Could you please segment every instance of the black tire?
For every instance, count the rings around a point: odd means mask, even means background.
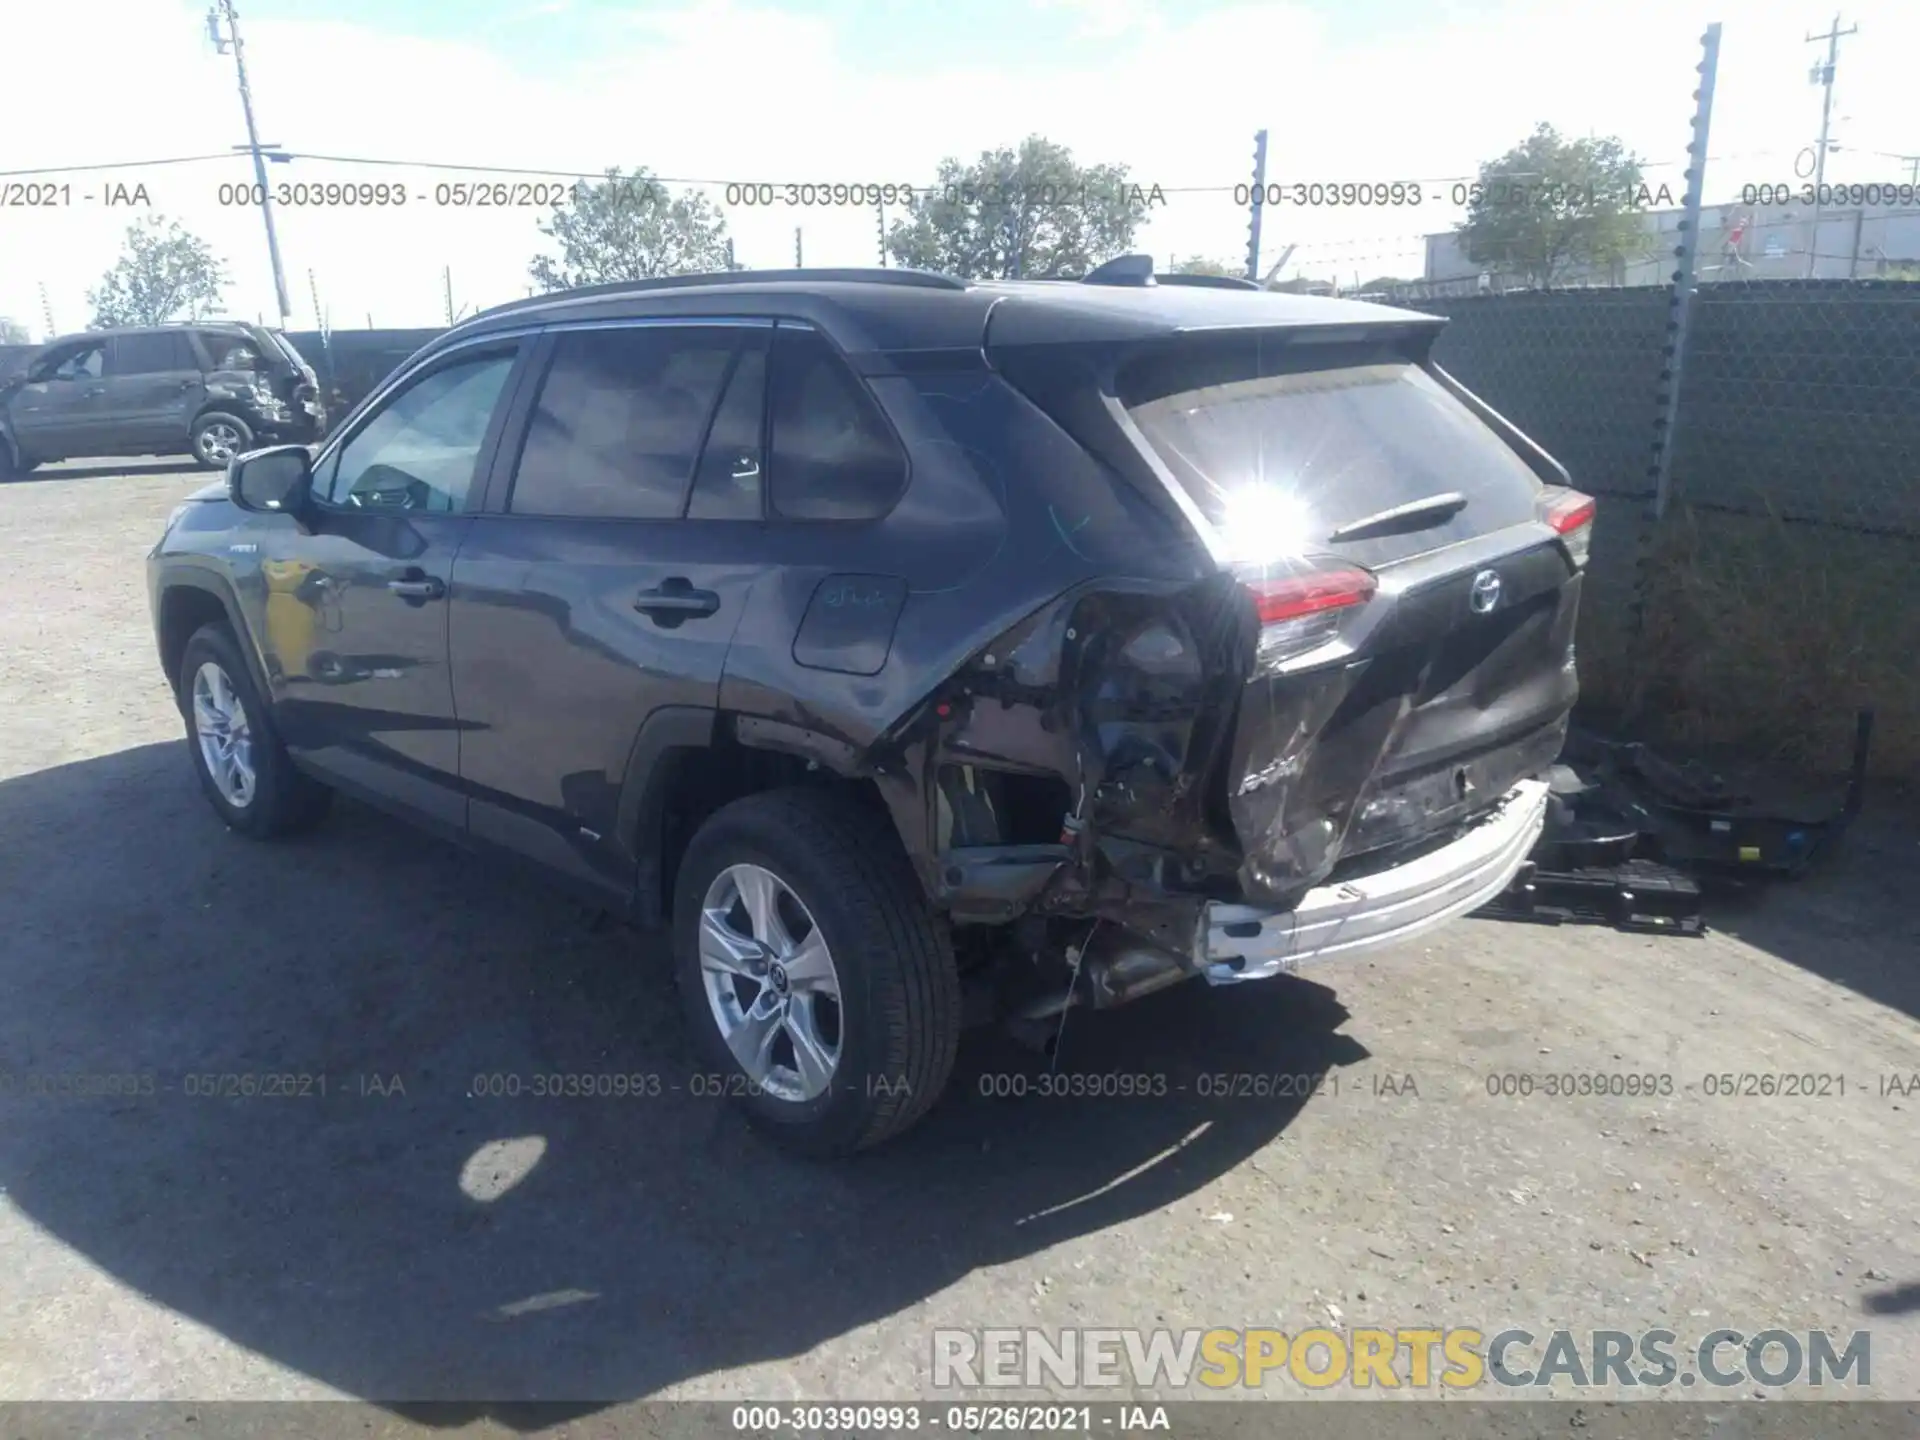
[[[295,768],[271,722],[234,635],[225,623],[212,623],[197,630],[186,645],[176,681],[176,695],[186,728],[189,752],[204,793],[218,815],[230,828],[256,839],[265,839],[309,829],[324,817],[331,799],[331,790]],[[246,719],[253,783],[242,804],[228,797],[211,772],[202,744],[194,697],[195,679],[206,665],[216,665],[230,687]]]
[[[250,426],[242,418],[227,412],[209,412],[196,419],[191,432],[192,455],[203,468],[224,469],[231,457],[215,458],[208,453],[214,436],[223,435],[228,428],[238,438],[233,444],[232,455],[242,453],[254,447],[254,436]]]
[[[823,789],[789,789],[752,795],[727,805],[709,818],[690,842],[676,877],[672,926],[676,978],[703,1073],[695,1090],[734,1097],[753,1126],[794,1152],[819,1156],[846,1155],[896,1136],[917,1122],[938,1098],[953,1069],[961,1026],[961,994],[949,933],[937,921],[888,821],[846,795]],[[809,912],[827,944],[839,984],[839,1057],[826,1091],[810,1100],[787,1099],[753,1087],[722,1035],[703,984],[699,948],[702,905],[709,887],[724,870],[746,862],[775,874]]]
[[[38,462],[21,460],[16,455],[10,442],[4,435],[0,435],[0,483],[14,479],[29,473]]]

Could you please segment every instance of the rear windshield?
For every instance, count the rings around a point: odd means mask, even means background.
[[[1232,539],[1296,550],[1323,545],[1338,528],[1409,503],[1451,494],[1465,497],[1466,506],[1400,535],[1337,547],[1368,564],[1430,548],[1527,519],[1540,484],[1526,462],[1424,369],[1382,352],[1242,344],[1150,360],[1121,378],[1121,399],[1146,439],[1208,519]]]

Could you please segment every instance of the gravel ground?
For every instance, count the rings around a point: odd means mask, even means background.
[[[127,474],[69,464],[0,490],[0,1063],[16,1084],[0,1101],[0,1398],[17,1400],[830,1398],[930,1398],[935,1326],[1356,1326],[1560,1329],[1871,1329],[1873,1396],[1920,1401],[1920,1096],[1882,1095],[1882,1077],[1920,1075],[1920,824],[1872,807],[1830,871],[1715,916],[1716,933],[1697,941],[1468,921],[1379,959],[1234,991],[1193,986],[1067,1025],[1061,1070],[1167,1076],[1166,1095],[1117,1099],[991,1098],[999,1075],[1043,1076],[1048,1063],[987,1033],[969,1040],[949,1098],[903,1143],[843,1165],[804,1165],[766,1149],[722,1104],[681,1089],[631,1100],[475,1099],[475,1075],[623,1071],[684,1083],[689,1062],[657,944],[587,916],[555,893],[353,806],[301,841],[262,847],[225,832],[198,794],[150,640],[141,561],[168,510],[205,476],[157,463]],[[1650,1098],[1493,1098],[1486,1077],[1511,1072],[1670,1074],[1674,1093]],[[1701,1077],[1726,1071],[1844,1074],[1844,1098],[1707,1098]],[[208,1072],[326,1074],[326,1097],[225,1100],[188,1096],[186,1076]],[[24,1076],[80,1072],[151,1073],[155,1095],[112,1099],[24,1095]],[[1326,1072],[1338,1089],[1309,1097],[1202,1098],[1200,1075]]]

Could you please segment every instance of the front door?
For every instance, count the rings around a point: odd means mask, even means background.
[[[314,481],[315,508],[303,526],[276,516],[260,544],[265,613],[260,626],[276,715],[288,746],[331,780],[446,827],[465,828],[465,801],[460,797],[458,724],[448,666],[448,593],[454,559],[471,523],[467,511],[476,473],[486,459],[518,358],[519,342],[509,340],[496,347],[458,350],[409,377],[320,458]]]
[[[40,357],[25,383],[12,396],[7,409],[15,436],[24,457],[35,460],[55,460],[105,453],[101,448],[106,342],[99,340],[74,343]]]
[[[560,331],[543,343],[544,366],[514,473],[494,476],[499,493],[476,518],[454,568],[451,657],[462,722],[461,772],[470,797],[470,833],[546,863],[573,879],[616,892],[632,888],[632,837],[620,834],[619,800],[640,737],[652,719],[713,714],[732,636],[759,570],[741,560],[737,543],[686,517],[691,497],[694,513],[759,520],[759,451],[768,324],[640,322]]]
[[[185,330],[158,330],[113,336],[109,344],[101,412],[110,454],[166,453],[186,450],[192,423],[204,396],[203,369]]]

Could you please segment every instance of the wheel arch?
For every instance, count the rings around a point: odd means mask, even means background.
[[[853,750],[795,726],[737,716],[706,707],[672,706],[655,710],[643,724],[631,750],[618,802],[619,834],[630,848],[635,874],[633,918],[641,927],[658,928],[668,921],[680,857],[704,820],[723,806],[747,795],[795,785],[830,786],[848,792],[892,819],[892,812],[874,779],[859,772]]]
[[[164,673],[172,687],[178,690],[180,664],[191,636],[204,625],[224,621],[234,633],[257,691],[265,703],[271,704],[271,693],[263,661],[242,618],[236,597],[223,579],[189,571],[163,579],[155,611],[156,641]]]

